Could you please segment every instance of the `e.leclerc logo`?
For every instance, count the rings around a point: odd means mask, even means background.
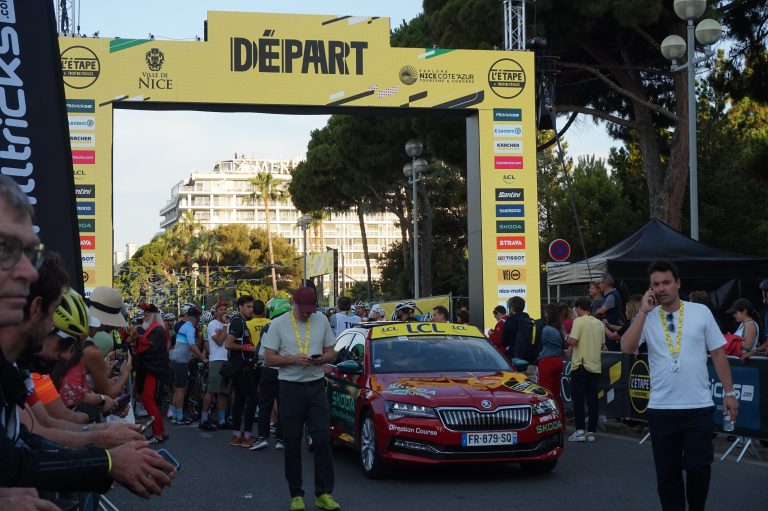
[[[505,99],[511,99],[517,97],[524,90],[526,82],[526,76],[523,67],[517,62],[511,59],[506,58],[496,61],[490,68],[488,74],[488,80],[489,86],[494,93],[498,96]]]
[[[73,46],[63,51],[60,58],[62,70],[63,80],[66,85],[75,89],[84,89],[89,87],[95,83],[99,77],[101,68],[99,59],[93,51],[83,46]]]

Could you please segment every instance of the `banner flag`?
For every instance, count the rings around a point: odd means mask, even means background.
[[[15,180],[27,195],[35,210],[34,222],[42,242],[50,249],[60,254],[68,272],[72,287],[83,293],[82,265],[75,206],[74,176],[62,75],[62,66],[56,30],[54,7],[50,0],[8,0],[3,2],[0,11],[0,32],[3,42],[0,46],[0,57],[3,70],[0,74],[0,110],[3,128],[0,132],[0,171]],[[79,72],[94,72],[87,61],[78,61]]]

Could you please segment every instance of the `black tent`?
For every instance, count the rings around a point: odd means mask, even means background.
[[[639,229],[614,246],[584,261],[547,269],[547,285],[575,284],[593,281],[606,270],[613,276],[618,288],[625,297],[633,293],[642,293],[648,286],[646,268],[655,259],[665,259],[673,261],[680,269],[683,296],[694,290],[708,290],[714,308],[721,310],[730,306],[733,300],[740,297],[748,298],[757,307],[762,299],[758,287],[760,281],[768,277],[768,257],[753,257],[711,247],[687,237],[657,219],[651,219]]]

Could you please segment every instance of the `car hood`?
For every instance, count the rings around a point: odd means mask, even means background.
[[[487,372],[483,373],[456,373],[436,374],[432,373],[402,374],[372,374],[371,383],[372,390],[386,399],[422,404],[433,407],[438,406],[466,406],[472,403],[480,403],[485,400],[490,402],[492,407],[515,404],[528,404],[550,394],[546,389],[526,379],[525,375],[515,372]]]

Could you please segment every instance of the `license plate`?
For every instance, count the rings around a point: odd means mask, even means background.
[[[518,443],[517,432],[479,432],[475,433],[462,433],[462,446],[466,447],[475,446],[489,446],[510,445],[514,445]]]

